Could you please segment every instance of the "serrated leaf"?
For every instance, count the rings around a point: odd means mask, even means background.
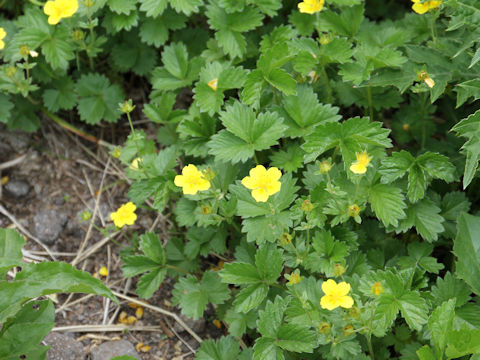
[[[376,184],[369,189],[369,195],[368,199],[375,214],[382,222],[386,226],[392,225],[397,227],[398,223],[398,220],[406,217],[404,210],[406,206],[403,195],[400,189],[391,185],[380,184]]]
[[[456,275],[467,283],[471,287],[472,291],[480,296],[480,237],[477,235],[480,234],[480,218],[464,213],[463,213],[458,217],[457,228],[457,236],[454,242],[453,250],[457,258],[456,267]]]
[[[210,154],[214,155],[218,160],[236,163],[240,161],[244,162],[248,159],[254,156],[255,151],[265,150],[276,144],[278,140],[283,134],[286,127],[273,113],[262,113],[256,119],[255,114],[251,108],[237,101],[231,106],[227,106],[225,111],[220,114],[221,120],[226,129],[214,135],[209,143],[210,150]]]
[[[269,289],[268,285],[261,283],[257,283],[248,286],[240,291],[236,296],[233,304],[236,310],[244,313],[248,313],[251,310],[259,306],[268,294]]]
[[[400,221],[399,227],[405,230],[415,226],[418,233],[426,240],[430,242],[434,241],[438,239],[438,235],[444,231],[444,228],[442,224],[444,221],[443,217],[439,214],[441,210],[433,202],[427,198],[425,198],[407,208],[406,212],[407,218]]]
[[[203,5],[203,0],[169,0],[170,4],[177,12],[181,12],[185,13],[188,17],[191,13],[195,13],[199,11],[199,7]]]
[[[464,329],[466,328],[456,331],[450,331],[447,343],[446,356],[451,359],[452,358],[457,358],[474,353],[475,354],[480,354],[480,329]]]
[[[14,281],[6,282],[0,282],[0,291],[3,295],[0,299],[0,322],[3,323],[8,318],[12,316],[19,311],[24,302],[37,297],[50,294],[63,292],[84,293],[90,293],[108,297],[117,303],[117,300],[110,290],[99,280],[92,277],[89,273],[78,270],[69,264],[58,262],[43,262],[36,264],[32,263],[24,266],[21,272],[17,273]]]
[[[206,271],[200,283],[197,278],[191,275],[181,278],[175,285],[174,290],[172,290],[173,300],[175,304],[179,304],[182,310],[182,313],[189,317],[196,319],[200,318],[205,310],[208,303],[221,304],[225,302],[230,296],[230,292],[227,285],[220,282],[218,274],[212,271]]]
[[[168,4],[168,0],[139,0],[140,4],[140,10],[146,12],[147,17],[152,17],[154,18],[162,14]]]
[[[315,333],[308,328],[295,324],[282,324],[278,330],[276,336],[275,344],[281,348],[287,351],[300,352],[312,353],[316,345],[315,342]]]
[[[281,69],[272,69],[265,77],[265,79],[270,85],[279,90],[287,95],[296,95],[296,82],[291,75],[286,72],[285,70]]]
[[[456,90],[457,94],[457,100],[456,109],[462,105],[471,97],[473,97],[473,100],[478,100],[480,97],[480,80],[474,79],[457,84]]]
[[[328,123],[317,126],[311,134],[306,136],[303,147],[307,154],[304,159],[307,161],[312,161],[328,150],[338,146],[342,154],[344,160],[345,166],[350,165],[355,159],[355,152],[361,152],[368,146],[375,146],[387,148],[392,146],[391,141],[388,137],[390,131],[386,129],[382,128],[382,124],[378,122],[372,122],[367,118],[361,118],[357,117],[348,120],[342,123]]]
[[[229,336],[222,336],[221,338],[215,341],[211,340],[206,340],[202,343],[195,356],[195,360],[216,360],[233,359],[237,359],[240,353],[240,347],[238,342],[233,338]]]
[[[168,269],[164,268],[156,267],[158,268],[148,273],[141,276],[138,282],[136,291],[138,295],[142,298],[147,299],[151,297],[154,293],[160,286],[163,281]]]
[[[455,314],[455,298],[449,300],[445,302],[433,311],[428,320],[428,327],[432,335],[434,346],[435,344],[435,353],[437,354],[437,358],[443,358],[443,354],[448,340],[448,335],[449,331],[453,328],[453,322]]]
[[[55,112],[61,109],[64,110],[71,110],[75,105],[77,101],[74,90],[74,84],[73,80],[69,77],[64,77],[54,82],[52,88],[48,88],[43,92],[42,97],[43,101],[45,105],[50,111]]]
[[[89,124],[95,124],[99,122],[103,119],[108,122],[116,122],[121,115],[118,104],[124,100],[123,92],[118,85],[111,85],[109,80],[104,75],[96,74],[88,74],[81,77],[76,84],[75,89],[80,98],[77,107],[81,119]]]
[[[255,264],[261,279],[268,284],[274,283],[281,273],[283,269],[283,265],[282,252],[273,244],[265,244],[259,248],[255,257]]]
[[[480,109],[473,114],[462,120],[454,126],[451,130],[456,132],[457,136],[462,136],[468,138],[468,140],[461,148],[463,153],[466,154],[466,161],[464,173],[463,184],[464,190],[470,184],[474,177],[477,169],[480,158]]]
[[[238,337],[242,337],[245,332],[247,328],[255,328],[258,315],[255,311],[251,311],[245,314],[237,312],[234,308],[229,308],[225,315],[225,320],[228,324],[228,332],[233,336]]]
[[[283,350],[275,345],[275,340],[270,338],[263,338],[263,337],[256,340],[254,347],[254,360],[283,360],[285,359],[284,355]]]
[[[140,246],[145,255],[150,259],[160,265],[164,265],[166,260],[165,255],[160,238],[154,233],[145,233],[140,236]]]
[[[220,274],[222,281],[228,283],[237,285],[244,284],[249,284],[262,282],[262,278],[258,272],[256,267],[252,265],[247,263],[236,262],[229,264],[225,264],[223,270],[221,270]]]
[[[282,323],[284,313],[289,302],[277,295],[273,302],[268,300],[266,304],[264,310],[259,312],[259,319],[257,323],[258,331],[264,336],[272,338],[275,338],[279,329]]]
[[[441,276],[437,278],[436,285],[432,286],[431,292],[435,304],[439,305],[453,298],[456,298],[456,306],[460,307],[467,303],[470,299],[471,291],[467,284],[462,280],[455,277],[449,272],[447,272],[442,280]]]

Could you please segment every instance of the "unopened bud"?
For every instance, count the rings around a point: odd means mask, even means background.
[[[371,288],[372,293],[377,296],[383,293],[384,292],[384,288],[380,281],[376,281]]]
[[[292,239],[292,235],[291,235],[287,233],[283,233],[280,237],[280,241],[282,245],[286,245],[291,243]]]
[[[344,266],[341,264],[338,263],[334,265],[334,268],[333,273],[335,277],[338,277],[344,274],[346,270]]]
[[[325,322],[320,322],[318,326],[319,332],[326,335],[327,334],[330,332],[331,326],[329,323]]]
[[[329,172],[331,170],[332,166],[330,160],[325,160],[320,163],[319,170],[321,174],[325,174]]]
[[[307,200],[304,200],[301,206],[302,211],[307,212],[311,212],[309,211],[313,210],[314,206],[309,199],[305,199]]]
[[[135,108],[135,105],[133,105],[132,99],[130,99],[121,104],[120,103],[121,110],[123,113],[128,114],[132,112]]]
[[[358,205],[356,204],[351,204],[353,205],[349,205],[347,211],[348,216],[353,217],[355,217],[354,218],[358,216],[360,212],[360,209]]]

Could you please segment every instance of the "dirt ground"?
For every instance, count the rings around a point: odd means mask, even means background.
[[[140,234],[150,229],[159,234],[166,234],[169,226],[169,215],[155,213],[141,209],[137,211],[138,219],[135,225],[108,240],[99,230],[110,223],[109,214],[127,201],[128,183],[120,163],[108,154],[108,149],[89,142],[47,120],[42,123],[42,128],[35,134],[12,133],[0,126],[0,178],[4,184],[0,186],[0,202],[3,206],[0,216],[0,227],[15,228],[27,236],[26,249],[39,259],[51,259],[47,251],[31,239],[39,232],[50,230],[43,228],[41,214],[52,217],[51,226],[61,226],[58,238],[45,244],[57,260],[74,263],[77,267],[93,274],[103,266],[109,267],[109,276],[101,278],[112,289],[135,299],[136,277],[132,281],[122,280],[120,250],[129,244],[129,238],[134,231]],[[108,340],[122,338],[137,346],[140,342],[152,348],[146,352],[138,352],[144,360],[194,359],[193,352],[200,344],[172,318],[146,308],[143,316],[130,331],[119,331],[118,315],[123,311],[134,316],[135,310],[129,307],[127,300],[120,299],[120,307],[98,296],[87,296],[80,294],[71,296],[60,294],[56,299],[56,329],[69,326],[67,331],[84,346],[86,359],[90,359],[91,349]],[[170,302],[173,280],[167,278],[160,288],[148,302],[152,305],[174,312],[180,313]],[[220,336],[225,332],[225,328],[217,329],[212,322],[213,318],[207,316],[205,320],[186,322],[202,339]],[[95,225],[89,229],[90,221],[82,221],[80,214],[87,209],[94,214],[96,205]],[[128,128],[122,133],[122,125],[117,125],[116,139],[108,138],[120,144],[128,132]],[[17,163],[2,169],[2,164],[13,160]],[[107,325],[109,331],[104,331],[94,326]],[[99,130],[96,136],[101,137],[108,129]]]

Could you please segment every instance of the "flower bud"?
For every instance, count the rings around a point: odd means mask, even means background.
[[[331,170],[332,166],[330,159],[329,159],[321,162],[319,166],[320,167],[319,172],[322,174],[326,174]]]
[[[29,51],[30,51],[28,46],[26,45],[22,45],[20,48],[19,52],[20,54],[23,58],[27,58],[29,55]]]
[[[318,325],[318,329],[320,333],[325,334],[325,335],[329,333],[331,329],[331,325],[329,323],[325,322],[320,322]]]
[[[360,309],[356,306],[353,306],[349,311],[349,316],[353,318],[357,319],[359,318],[361,313]]]
[[[282,245],[286,245],[291,243],[292,239],[292,235],[291,235],[287,233],[283,233],[280,237],[280,241]]]
[[[354,333],[354,329],[353,325],[349,325],[345,326],[342,330],[343,335],[346,337],[347,337],[353,334]]]
[[[296,271],[290,274],[286,274],[285,277],[285,278],[290,281],[286,284],[291,286],[296,285],[301,282],[303,278],[300,274],[298,270],[296,270]]]
[[[311,212],[309,211],[313,210],[314,206],[309,199],[305,199],[307,200],[304,200],[301,206],[302,211],[307,212]]]
[[[344,274],[346,270],[344,266],[341,264],[338,263],[334,265],[334,268],[333,273],[335,277],[338,277]]]
[[[384,288],[380,281],[376,281],[371,288],[372,293],[377,296],[383,293],[384,292]]]
[[[201,205],[201,211],[203,215],[208,215],[212,213],[212,207],[209,205]]]
[[[135,105],[133,105],[132,99],[130,99],[121,104],[120,103],[121,109],[121,111],[126,114],[128,114],[132,112],[135,108]]]
[[[359,216],[360,210],[359,206],[356,204],[351,204],[353,205],[349,205],[347,211],[348,216],[352,217],[356,218],[355,217]]]
[[[409,131],[410,129],[410,125],[408,124],[403,124],[402,127],[404,131]]]
[[[14,77],[17,71],[17,70],[14,66],[10,66],[5,69],[5,73],[7,77],[12,78]]]
[[[73,40],[78,41],[80,41],[84,39],[85,37],[85,33],[81,30],[78,29],[73,31]]]

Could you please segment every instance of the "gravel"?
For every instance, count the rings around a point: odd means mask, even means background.
[[[44,209],[35,214],[33,219],[34,223],[34,230],[37,237],[48,245],[53,245],[58,238],[64,227],[66,223],[68,218],[66,214],[58,211],[54,209]]]
[[[129,355],[134,357],[140,360],[140,357],[136,351],[134,345],[124,339],[119,341],[108,341],[95,348],[92,348],[91,351],[92,360],[109,360],[113,357],[118,356]]]
[[[45,344],[51,346],[50,350],[48,350],[46,360],[84,360],[86,355],[85,351],[82,344],[71,337],[67,335],[53,332],[46,336],[44,340]]]
[[[6,192],[11,196],[14,198],[20,198],[26,196],[30,191],[30,185],[27,181],[23,180],[11,180],[6,183],[5,188]]]

